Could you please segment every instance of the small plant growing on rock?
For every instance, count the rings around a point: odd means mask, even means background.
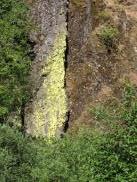
[[[84,0],[72,0],[72,3],[77,7],[84,7],[86,5],[86,1]]]
[[[106,11],[102,11],[98,13],[98,16],[100,20],[107,21],[111,19],[111,17],[110,13],[109,13]]]
[[[106,27],[102,27],[100,30],[99,34],[98,34],[101,41],[108,49],[112,48],[116,48],[117,40],[118,42],[119,33],[118,29],[116,27],[108,26],[104,26]]]

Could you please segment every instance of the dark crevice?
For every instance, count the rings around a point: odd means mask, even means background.
[[[69,15],[68,10],[69,12],[69,1],[67,1],[66,8],[66,20],[67,26],[66,24],[67,33],[66,40],[66,44],[65,57],[65,61],[64,65],[65,69],[65,74],[68,67],[68,56],[69,48],[68,44],[69,46],[68,39],[68,27]],[[65,86],[66,84],[66,78],[65,80]]]
[[[66,6],[67,11],[66,12],[66,18],[67,28],[66,26],[67,30],[66,43],[65,58],[64,66],[65,72],[64,89],[65,87],[65,90],[67,86],[66,85],[66,73],[68,66],[68,57],[69,49],[68,34],[68,26],[69,12],[69,0],[68,0]],[[63,129],[63,133],[66,133],[69,127],[70,112],[68,109],[68,112],[66,114],[66,118]]]
[[[22,104],[20,113],[21,121],[21,132],[24,133],[25,131],[25,118],[24,120],[25,116],[25,104]]]
[[[70,111],[68,111],[66,115],[66,120],[64,126],[63,132],[66,133],[69,127],[69,123],[70,115]]]
[[[64,84],[64,88],[66,88],[66,73],[68,66],[68,54],[69,50],[68,43],[68,36],[67,34],[66,41],[66,45],[65,58],[64,66],[65,72],[65,77]],[[68,29],[67,28],[67,30],[68,30]]]
[[[68,54],[69,50],[68,43],[68,35],[66,38],[66,45],[65,58],[65,71],[68,67]]]

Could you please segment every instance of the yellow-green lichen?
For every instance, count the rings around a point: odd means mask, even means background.
[[[63,125],[65,120],[67,109],[66,95],[64,87],[64,79],[65,75],[64,64],[65,51],[66,47],[66,32],[64,31],[58,35],[55,41],[53,49],[50,53],[43,69],[41,73],[41,75],[47,75],[47,77],[45,77],[43,82],[37,93],[36,99],[33,103],[33,111],[30,118],[29,119],[31,120],[30,125],[31,131],[28,132],[32,134],[32,135],[37,136],[47,136],[50,138],[56,136]]]

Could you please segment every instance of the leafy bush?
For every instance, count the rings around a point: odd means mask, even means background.
[[[31,180],[31,174],[30,176],[32,166],[30,165],[34,165],[33,160],[35,154],[36,156],[36,151],[34,147],[33,148],[33,143],[31,139],[23,136],[22,134],[15,130],[7,126],[3,125],[4,126],[0,126],[0,160],[1,158],[0,165],[0,181],[4,182],[7,181],[19,181]]]
[[[92,114],[95,114],[97,120],[99,120],[104,123],[107,127],[108,131],[105,135],[105,141],[101,148],[98,150],[105,154],[103,155],[99,155],[100,161],[99,165],[98,165],[100,173],[100,180],[103,179],[110,181],[136,181],[137,175],[137,146],[136,148],[137,140],[137,93],[135,88],[133,88],[130,84],[125,87],[125,89],[123,93],[123,98],[121,102],[118,102],[116,106],[108,109],[105,105],[97,108],[92,109]]]
[[[27,16],[28,9],[29,8],[25,5],[23,0],[17,1],[19,0],[1,0],[0,3],[0,119],[3,119],[10,111],[14,111],[19,107],[26,101],[27,95],[28,94],[26,90],[27,77],[31,62],[31,54],[32,48],[31,44],[29,40],[30,23]]]
[[[103,43],[107,48],[115,48],[116,46],[116,45],[118,38],[119,32],[117,28],[110,26],[104,26],[106,27],[102,27],[99,33],[99,37]]]
[[[137,178],[137,102],[137,97],[136,90],[129,85],[124,92],[122,102],[118,103],[116,108],[111,108],[105,112],[106,107],[102,106],[92,110],[92,114],[95,114],[95,118],[104,123],[107,127],[107,131],[103,132],[96,130],[84,128],[79,131],[79,133],[72,136],[66,136],[61,139],[54,139],[50,142],[43,139],[37,139],[23,136],[23,135],[15,130],[5,126],[0,126],[0,178],[4,181],[62,181],[60,182],[69,181],[84,182],[88,181],[101,182],[120,182],[124,181],[135,182]]]

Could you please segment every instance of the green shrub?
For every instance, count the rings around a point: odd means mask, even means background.
[[[116,44],[118,40],[119,32],[117,28],[110,26],[104,26],[106,27],[102,27],[99,33],[99,37],[103,44],[108,48],[115,48],[116,46]]]
[[[41,181],[39,182],[50,181],[75,181],[84,182],[88,181],[99,182],[122,182],[126,181],[135,182],[137,178],[137,102],[137,97],[136,90],[132,87],[129,84],[124,91],[123,98],[115,108],[113,104],[108,108],[101,106],[95,109],[92,109],[92,114],[94,114],[96,119],[107,125],[107,131],[103,132],[99,132],[99,130],[93,130],[85,128],[81,129],[77,134],[72,136],[68,135],[61,139],[54,139],[49,142],[43,139],[37,139],[23,136],[22,134],[15,130],[4,125],[0,127],[0,178],[4,181]]]
[[[117,103],[116,107],[109,108],[109,106],[95,107],[97,108],[92,109],[92,114],[96,115],[96,119],[101,121],[102,122],[106,125],[108,130],[105,135],[104,139],[105,139],[103,144],[101,148],[98,150],[103,153],[97,157],[101,158],[98,166],[97,164],[97,168],[99,168],[100,174],[100,175],[99,179],[103,181],[102,179],[104,179],[108,181],[120,181],[118,182],[125,181],[136,181],[137,175],[137,169],[136,171],[137,165],[137,149],[136,145],[137,141],[137,94],[136,89],[131,86],[132,85],[127,85],[123,93],[123,98],[121,102]]]
[[[0,3],[0,119],[4,119],[4,118],[9,112],[17,110],[17,108],[21,106],[26,100],[28,94],[27,91],[26,87],[27,83],[27,77],[31,62],[31,56],[32,48],[31,43],[29,40],[30,23],[27,16],[28,9],[29,8],[25,5],[23,0],[17,1],[19,0],[1,0]]]
[[[30,165],[34,165],[33,160],[35,154],[36,156],[36,151],[30,138],[24,137],[22,134],[15,130],[7,126],[3,125],[3,127],[1,124],[0,129],[0,174],[0,181],[4,182],[7,181],[22,181],[31,180],[31,174],[30,176],[32,166]]]

